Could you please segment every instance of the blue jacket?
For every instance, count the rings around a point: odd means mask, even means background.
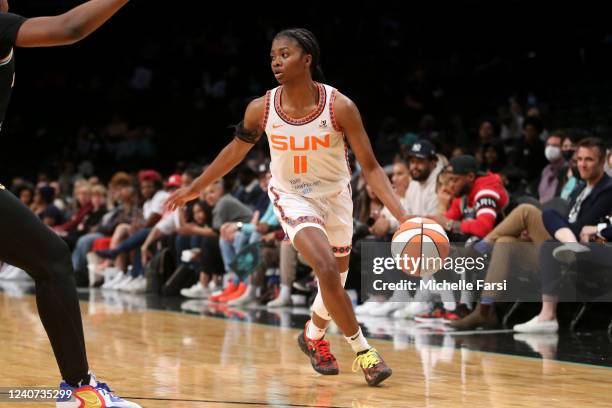
[[[584,225],[596,225],[602,222],[602,218],[610,214],[612,209],[612,179],[605,172],[603,178],[594,186],[592,191],[586,198],[582,204],[575,223],[570,223],[570,227],[574,234],[578,237]],[[570,196],[570,209],[574,204],[578,196],[586,186],[583,182],[583,185],[577,187]]]

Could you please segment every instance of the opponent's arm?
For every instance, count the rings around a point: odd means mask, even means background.
[[[244,119],[236,128],[235,138],[222,150],[214,160],[199,177],[194,180],[190,186],[179,189],[170,196],[167,202],[167,207],[171,210],[183,206],[188,202],[198,197],[201,191],[215,181],[223,177],[239,164],[261,136],[263,132],[260,125],[261,118],[263,117],[264,111],[265,98],[261,97],[252,101],[248,106],[245,113]]]
[[[401,222],[407,218],[405,210],[394,192],[388,177],[376,159],[373,152],[369,138],[364,128],[360,114],[355,104],[347,97],[339,93],[335,100],[334,109],[337,121],[339,125],[343,130],[355,155],[363,170],[364,177],[375,193],[398,221]]]
[[[80,41],[97,29],[130,0],[91,0],[61,15],[48,17],[36,17],[27,19],[18,30],[15,45],[19,47],[41,47],[67,45]]]

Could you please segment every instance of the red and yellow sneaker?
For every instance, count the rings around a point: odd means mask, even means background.
[[[375,348],[371,348],[362,352],[358,353],[353,363],[353,372],[357,372],[360,367],[364,374],[366,382],[370,386],[375,386],[391,376],[392,372],[391,368],[387,366],[377,350]]]
[[[212,302],[218,302],[221,297],[229,294],[233,292],[237,289],[238,285],[237,285],[232,281],[230,281],[227,287],[220,293],[210,296],[208,300]]]
[[[457,321],[460,320],[470,314],[470,309],[464,304],[460,304],[452,311],[446,311],[444,315],[444,321],[447,322]]]
[[[447,312],[442,305],[436,305],[432,311],[427,313],[419,314],[415,316],[414,320],[419,323],[442,323],[444,320]]]
[[[325,375],[337,375],[339,372],[337,361],[330,350],[330,343],[324,339],[316,340],[312,340],[306,337],[306,329],[300,333],[297,340],[300,348],[310,359],[311,364],[314,370],[319,373]]]

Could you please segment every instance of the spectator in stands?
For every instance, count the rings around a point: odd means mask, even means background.
[[[493,228],[499,214],[508,202],[508,196],[499,175],[491,173],[481,173],[478,169],[478,163],[473,156],[465,155],[451,158],[448,170],[452,173],[450,182],[454,195],[450,207],[444,215],[431,214],[427,217],[434,219],[448,231],[456,236],[468,236],[485,237]]]
[[[238,169],[238,188],[232,193],[238,200],[252,209],[257,210],[256,205],[267,198],[268,194],[267,190],[264,191],[260,186],[258,175],[252,168],[245,164]],[[268,206],[266,202],[265,208],[259,214],[263,214]]]
[[[535,180],[539,175],[542,169],[546,164],[546,159],[544,153],[545,148],[540,136],[544,128],[542,122],[537,118],[526,118],[523,124],[523,137],[513,144],[510,162],[516,167],[523,171],[523,177],[529,182]]]
[[[47,185],[42,186],[37,188],[34,197],[32,208],[34,212],[41,220],[45,224],[51,227],[55,226],[63,222],[63,216],[61,211],[53,204],[55,197],[55,189]]]
[[[75,186],[76,207],[74,212],[67,222],[53,227],[54,231],[65,240],[72,249],[76,243],[78,227],[83,221],[93,210],[93,206],[91,198],[92,188],[90,184],[86,182],[82,182]]]
[[[548,135],[546,141],[545,156],[549,163],[542,170],[540,178],[535,184],[537,184],[536,195],[542,204],[547,202],[553,198],[559,196],[566,182],[568,162],[565,160],[562,149],[562,145],[563,139],[562,134],[558,131],[554,131]]]
[[[411,180],[408,163],[401,159],[395,161],[392,167],[392,173],[391,180],[394,191],[399,198],[403,206],[406,207],[406,192]],[[371,234],[377,237],[382,238],[386,237],[397,229],[398,223],[387,208],[382,208],[381,215],[368,230]]]
[[[208,298],[213,301],[228,301],[228,297],[237,298],[246,292],[247,285],[236,278],[231,269],[231,262],[236,252],[236,246],[243,244],[241,234],[236,234],[244,225],[251,222],[253,218],[253,212],[249,207],[242,203],[226,191],[224,180],[219,180],[211,185],[206,189],[205,200],[212,209],[212,226],[215,231],[219,232],[220,236],[226,241],[232,244],[224,246],[223,250],[226,251],[223,257],[224,270],[230,278],[228,285],[221,292]],[[205,266],[204,270],[209,270],[215,267],[209,268]]]
[[[13,190],[14,193],[19,199],[26,207],[30,208],[33,203],[34,193],[34,188],[29,183],[23,182],[25,183],[18,184]]]
[[[496,132],[494,123],[490,120],[485,120],[480,123],[478,134],[480,145],[490,144],[494,142],[498,139]]]
[[[191,287],[181,289],[181,295],[190,298],[207,298],[212,292],[211,287],[211,282],[215,282],[213,275],[220,276],[223,268],[222,258],[218,249],[218,234],[211,226],[206,214],[208,205],[204,201],[199,200],[191,207],[192,213],[192,222],[186,223],[179,228],[177,233],[189,239],[189,248],[179,244],[179,237],[177,237],[177,259],[180,259],[182,263],[187,263],[195,267],[198,274],[198,281]],[[214,243],[217,249],[214,251],[202,251],[204,240],[209,240]],[[182,254],[185,249],[191,249],[191,258],[188,262],[183,260]],[[151,238],[151,234],[143,246],[143,253],[145,253],[144,248]],[[216,265],[213,269],[207,268],[208,265]]]
[[[121,200],[122,191],[126,185],[132,185],[132,177],[128,174],[124,172],[120,171],[115,173],[111,178],[108,184],[107,207],[109,210],[115,207]]]
[[[477,151],[475,156],[480,163],[480,167],[479,168],[481,172],[485,172],[500,173],[506,164],[506,155],[505,150],[501,142],[495,141],[483,144],[482,144]]]

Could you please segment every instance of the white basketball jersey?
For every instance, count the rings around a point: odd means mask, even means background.
[[[333,104],[337,91],[330,86],[317,83],[319,90],[319,102],[317,108],[307,116],[299,119],[292,118],[283,112],[281,106],[282,86],[267,92],[265,113],[262,126],[267,134],[270,147],[272,179],[270,183],[274,188],[312,198],[323,197],[338,194],[350,183],[350,169],[348,163],[348,146],[342,131],[336,123]]]

